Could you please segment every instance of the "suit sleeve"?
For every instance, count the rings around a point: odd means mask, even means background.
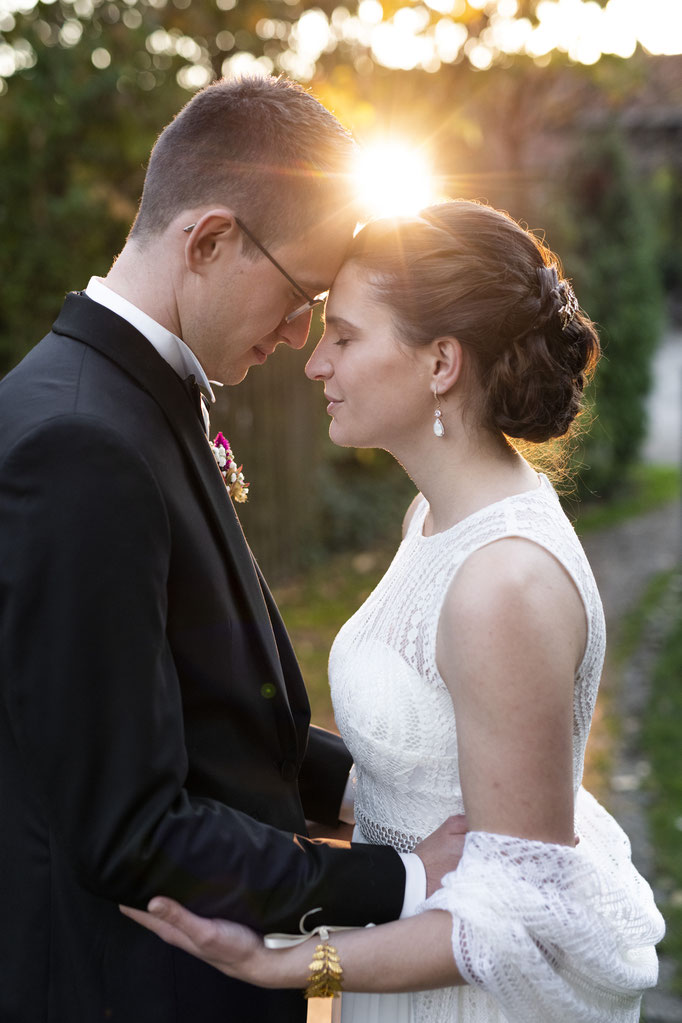
[[[338,824],[340,807],[345,788],[352,765],[352,758],[339,735],[313,725],[310,729],[308,745],[299,776],[299,786],[306,819],[334,826]]]
[[[397,853],[380,847],[334,848],[274,829],[214,800],[190,798],[184,786],[188,769],[180,690],[166,634],[166,585],[172,544],[164,500],[148,464],[117,433],[94,418],[67,416],[48,423],[14,447],[0,468],[0,583],[2,694],[24,769],[42,800],[52,836],[70,862],[81,885],[104,898],[141,907],[155,894],[168,894],[200,913],[237,920],[261,930],[296,930],[301,913],[320,905],[328,923],[359,924],[398,917],[403,896],[405,870]]]
[[[311,726],[308,730],[308,741],[298,780],[301,799],[306,819],[335,827],[339,821],[339,811],[352,763],[352,757],[339,735],[317,726]],[[285,676],[303,689],[304,685],[291,641],[277,606],[257,563],[256,570],[273,629],[282,666]]]

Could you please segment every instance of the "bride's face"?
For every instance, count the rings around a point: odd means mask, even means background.
[[[430,368],[426,350],[400,343],[390,308],[379,301],[363,269],[351,262],[344,265],[335,280],[326,304],[324,333],[306,366],[306,375],[311,379],[322,381],[331,417],[330,439],[343,446],[384,448],[394,452],[400,451],[419,432],[431,429],[433,398],[430,389]]]

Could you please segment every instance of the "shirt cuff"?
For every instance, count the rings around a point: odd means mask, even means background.
[[[338,815],[340,821],[354,826],[355,822],[354,805],[357,780],[355,765],[353,764],[350,771],[343,795]]]
[[[426,871],[422,859],[415,853],[399,853],[405,867],[406,874],[404,898],[400,919],[415,915],[416,908],[425,900],[427,891]]]

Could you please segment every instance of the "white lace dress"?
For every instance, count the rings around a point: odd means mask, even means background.
[[[586,557],[548,479],[541,475],[538,488],[489,505],[442,533],[425,538],[422,527],[429,505],[422,499],[390,567],[367,601],[339,632],[330,655],[330,682],[337,725],[354,758],[357,772],[355,841],[386,844],[408,852],[450,815],[464,812],[459,776],[456,726],[451,699],[436,666],[436,633],[444,598],[457,569],[472,552],[502,537],[523,537],[544,546],[565,568],[582,596],[588,623],[587,650],[574,682],[573,773],[579,845],[574,848],[478,832],[468,834],[459,868],[445,877],[443,886],[422,908],[446,908],[453,916],[453,953],[466,985],[436,991],[396,995],[345,994],[341,1002],[342,1023],[600,1023],[636,1023],[642,990],[656,983],[657,965],[654,947],[664,930],[649,887],[631,865],[629,841],[617,824],[581,786],[584,753],[604,657],[605,631],[601,601]]]

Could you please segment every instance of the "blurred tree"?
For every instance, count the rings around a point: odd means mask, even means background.
[[[95,20],[85,21],[78,45],[62,46],[57,41],[67,22],[49,24],[36,17],[24,24],[24,39],[40,50],[40,60],[14,78],[11,95],[0,98],[0,157],[4,171],[0,177],[0,228],[4,240],[0,252],[0,373],[8,370],[49,327],[67,290],[84,286],[92,273],[106,273],[114,254],[120,249],[136,209],[148,153],[161,124],[168,120],[188,95],[172,80],[150,100],[149,78],[159,74],[141,66],[145,35],[143,27],[129,28],[112,12],[118,9],[111,5],[106,41],[111,64],[97,70],[91,62],[101,48],[103,25]]]
[[[661,334],[664,310],[659,254],[650,188],[645,181],[637,178],[619,132],[613,131],[591,135],[574,159],[568,177],[570,209],[573,215],[575,249],[572,259],[577,290],[581,303],[598,325],[604,353],[591,392],[595,414],[582,456],[585,462],[584,483],[589,491],[608,496],[624,481],[628,467],[636,460],[646,429],[646,398],[651,384],[651,358]]]
[[[197,88],[230,71],[284,72],[300,80],[311,80],[317,71],[324,73],[344,62],[361,73],[374,63],[404,70],[422,68],[433,73],[442,62],[451,63],[471,57],[473,66],[490,67],[506,37],[509,44],[509,24],[528,25],[539,0],[431,0],[431,6],[404,7],[398,0],[362,0],[344,7],[328,0],[314,6],[295,0],[64,0],[12,4],[0,14],[0,78],[4,84],[42,60],[47,46],[84,47],[100,36],[100,48],[107,50],[109,37],[116,26],[135,33],[127,46],[130,55],[137,49],[143,58],[134,71],[151,71],[156,81],[149,78],[143,87],[150,90],[164,83],[157,71],[172,71],[183,88]],[[500,13],[497,7],[513,10],[510,16]]]
[[[660,235],[661,261],[664,289],[668,298],[671,319],[678,324],[682,324],[682,236],[679,226],[682,222],[682,173],[670,164],[657,168],[654,178],[654,188],[657,201],[658,227]]]
[[[550,242],[564,254],[568,237],[580,271],[596,245],[588,239],[583,250],[575,237],[578,220],[564,216],[563,172],[578,134],[584,133],[584,111],[616,111],[646,77],[646,59],[600,58],[588,32],[568,40],[570,26],[543,24],[537,0],[429,0],[417,4],[400,0],[356,0],[347,6],[324,0],[314,7],[297,0],[59,0],[30,4],[29,0],[8,0],[0,11],[0,210],[0,374],[10,368],[48,328],[66,290],[84,286],[91,273],[104,273],[122,243],[138,202],[147,156],[157,133],[195,90],[223,73],[281,71],[312,85],[315,92],[363,142],[375,134],[397,134],[430,157],[444,193],[485,199],[536,226],[548,227]],[[253,501],[242,510],[250,540],[270,571],[287,572],[313,553],[322,534],[329,549],[368,541],[383,532],[384,510],[399,519],[404,501],[402,478],[379,454],[369,466],[365,454],[321,448],[327,420],[304,380],[298,358],[286,352],[237,388],[224,392],[214,418],[233,441],[253,486]],[[635,49],[634,35],[618,43],[622,58]],[[662,184],[662,194],[674,198],[679,178]],[[671,239],[668,275],[676,273]],[[595,4],[583,4],[587,16],[595,17]],[[570,245],[566,263],[573,274]]]

